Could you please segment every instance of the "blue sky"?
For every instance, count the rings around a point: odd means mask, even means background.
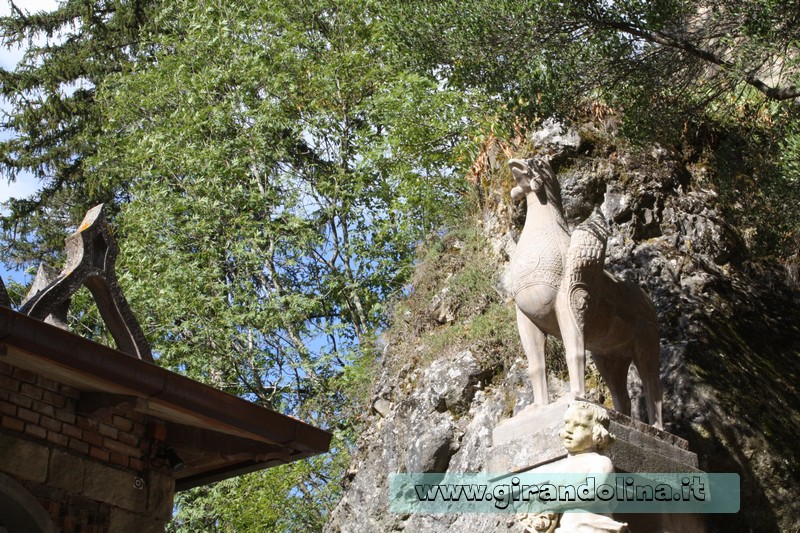
[[[38,190],[40,184],[33,176],[25,174],[17,177],[16,181],[10,182],[4,177],[0,177],[0,203],[12,197],[23,198],[29,196]],[[6,70],[13,70],[24,54],[24,49],[14,47],[9,49],[4,46],[0,49],[0,67]],[[55,0],[17,0],[16,5],[24,12],[49,11],[55,9],[59,3]],[[4,266],[0,263],[0,276],[5,280],[13,279],[22,282],[31,281],[23,272],[7,271]],[[0,0],[0,16],[7,16],[12,12],[8,0]],[[4,114],[9,110],[9,105],[4,99],[0,98],[0,113]],[[0,139],[6,139],[11,136],[11,132],[0,128]]]

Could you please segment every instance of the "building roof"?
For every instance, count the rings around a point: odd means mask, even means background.
[[[0,360],[76,388],[82,392],[78,409],[90,414],[111,408],[132,409],[163,421],[166,428],[165,442],[177,452],[187,467],[174,473],[177,490],[183,490],[215,481],[328,452],[332,434],[294,418],[257,405],[160,367],[155,364],[94,342],[0,305]]]

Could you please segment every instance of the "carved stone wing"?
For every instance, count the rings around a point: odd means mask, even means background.
[[[569,298],[571,310],[578,326],[582,331],[585,324],[585,316],[590,307],[595,282],[603,273],[608,232],[608,228],[605,220],[601,213],[596,209],[589,218],[577,227],[571,235],[570,246],[567,255],[567,270],[569,282]]]
[[[119,350],[135,357],[152,362],[152,354],[144,334],[119,286],[114,268],[118,249],[100,204],[88,211],[77,232],[66,238],[67,264],[60,273],[48,267],[40,268],[34,284],[18,312],[46,321],[65,329],[69,298],[84,284],[92,294],[102,317],[116,343]]]

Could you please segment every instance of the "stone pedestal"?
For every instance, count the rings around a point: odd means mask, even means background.
[[[564,472],[560,466],[567,455],[558,434],[564,425],[564,416],[569,406],[569,402],[559,402],[535,409],[528,408],[513,418],[502,420],[493,431],[492,445],[488,452],[486,467],[488,473],[504,477],[523,472],[537,473]],[[675,473],[700,472],[697,468],[697,455],[688,450],[688,443],[683,439],[613,411],[607,411],[611,420],[609,430],[616,437],[616,441],[602,453],[611,459],[617,473]],[[656,515],[650,514],[613,515],[615,519],[628,523],[632,533],[700,533],[706,531],[703,516],[671,514]]]

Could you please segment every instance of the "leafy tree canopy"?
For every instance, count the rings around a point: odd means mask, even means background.
[[[478,0],[409,1],[388,2],[390,35],[398,42],[409,66],[428,73],[457,88],[481,88],[494,103],[498,127],[527,126],[553,114],[573,118],[592,113],[596,118],[621,117],[623,135],[642,144],[657,142],[685,152],[690,160],[705,159],[716,170],[710,177],[731,222],[758,238],[750,242],[755,253],[788,256],[800,254],[800,211],[794,207],[800,191],[800,128],[800,49],[798,43],[800,4],[786,0],[712,0],[602,1],[596,0],[536,1]]]
[[[126,183],[130,196],[117,223],[122,239],[132,299],[149,303],[144,315],[152,318],[163,364],[179,367],[196,378],[209,379],[210,369],[220,372],[218,386],[236,385],[277,406],[288,382],[324,380],[325,374],[308,363],[310,342],[323,342],[334,366],[336,358],[367,339],[382,320],[382,301],[401,288],[408,276],[414,244],[427,232],[441,224],[450,204],[455,209],[453,161],[462,127],[457,125],[464,101],[457,94],[439,90],[431,80],[392,69],[367,2],[239,3],[230,6],[189,0],[173,3],[165,16],[174,26],[161,41],[153,62],[138,63],[131,72],[109,78],[99,91],[105,126],[99,149],[90,161],[94,174],[111,183]],[[262,365],[265,354],[283,362],[266,369]],[[242,360],[224,362],[236,353]],[[210,328],[209,321],[227,321]]]
[[[120,236],[127,295],[146,324],[159,363],[216,386],[337,431],[338,452],[345,451],[359,404],[353,397],[354,361],[370,354],[372,337],[385,321],[384,305],[409,280],[416,243],[458,209],[461,182],[458,157],[468,123],[463,120],[469,100],[460,92],[441,89],[435,80],[396,68],[371,1],[329,0],[218,3],[201,0],[178,0],[158,14],[159,33],[152,57],[134,62],[129,70],[106,78],[96,94],[104,118],[97,151],[86,161],[103,188],[114,190],[124,183],[127,198],[115,223]],[[305,487],[323,485],[306,466],[297,465],[281,476],[265,474],[228,483],[229,490],[254,495],[253,483],[292,479],[286,502]],[[230,525],[245,515],[230,512],[230,499],[213,499],[213,491],[184,499],[186,524],[192,524],[192,510],[214,503],[213,519]],[[301,523],[323,520],[329,502],[321,494],[304,500]],[[334,456],[314,463],[322,470],[314,474],[335,481],[345,464]]]
[[[700,1],[676,0],[606,2],[579,0],[562,1],[540,0],[523,2],[474,0],[461,1],[447,0],[440,2],[391,2],[393,32],[417,67],[438,73],[449,82],[466,86],[481,85],[506,98],[515,112],[552,112],[555,108],[570,109],[576,102],[589,97],[616,98],[629,105],[632,97],[667,96],[667,92],[686,99],[694,92],[702,94],[708,101],[743,90],[745,85],[771,101],[796,101],[800,95],[800,57],[797,53],[800,13],[797,2],[752,0],[744,2],[729,0]]]
[[[0,70],[0,97],[11,105],[11,112],[1,118],[0,127],[13,132],[12,138],[0,142],[0,176],[12,182],[22,173],[28,173],[41,182],[41,190],[31,197],[12,200],[8,206],[9,214],[2,219],[2,237],[5,262],[16,267],[33,265],[44,257],[57,257],[62,249],[65,226],[77,224],[87,209],[97,203],[113,201],[115,191],[97,186],[86,169],[85,160],[96,152],[98,139],[101,135],[101,113],[95,102],[96,88],[108,75],[125,70],[134,54],[143,53],[141,38],[143,27],[151,22],[156,2],[149,0],[67,0],[52,12],[31,13],[11,2],[11,16],[0,18],[0,38],[5,47],[27,45],[23,59],[14,71]]]

